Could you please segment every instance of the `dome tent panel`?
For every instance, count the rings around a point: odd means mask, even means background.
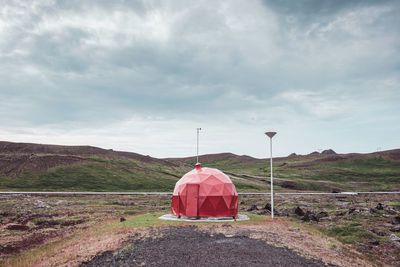
[[[182,216],[213,217],[233,217],[237,216],[238,208],[238,195],[235,187],[227,175],[217,169],[209,168],[201,168],[199,165],[197,168],[184,175],[176,184],[172,198],[171,213],[175,215]]]

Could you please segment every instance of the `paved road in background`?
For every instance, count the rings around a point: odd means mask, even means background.
[[[41,192],[37,191],[35,192],[0,192],[0,194],[7,195],[5,194],[11,195],[15,194],[34,195],[172,195],[172,192]],[[335,193],[313,192],[278,192],[273,195],[351,195],[374,194],[400,194],[400,192],[347,192]],[[239,192],[238,195],[270,195],[270,193],[253,193]]]

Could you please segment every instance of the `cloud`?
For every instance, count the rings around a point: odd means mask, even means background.
[[[86,140],[99,145],[121,147],[133,135],[142,139],[143,147],[155,155],[179,154],[188,148],[178,141],[191,131],[182,129],[193,127],[200,123],[217,135],[219,130],[225,136],[235,131],[234,141],[209,147],[206,151],[235,150],[242,136],[250,138],[248,131],[262,131],[266,126],[289,132],[294,128],[304,136],[311,132],[312,137],[301,148],[295,143],[287,144],[281,152],[303,151],[312,146],[316,135],[327,135],[323,129],[342,128],[354,129],[353,135],[359,134],[355,125],[365,122],[362,128],[374,127],[372,123],[384,116],[386,123],[380,126],[391,133],[398,118],[399,82],[399,21],[398,14],[400,6],[396,1],[279,1],[120,1],[8,1],[0,7],[0,121],[4,131],[0,138],[12,138],[19,131],[32,132],[21,137],[28,139],[40,136],[45,140],[46,133],[56,136],[53,142]],[[164,132],[166,136],[161,137],[128,131],[123,125],[130,124],[133,119],[150,132]],[[108,135],[115,131],[127,131],[125,137],[110,139],[96,131],[103,128]],[[173,146],[160,153],[151,145],[168,139]],[[258,149],[244,145],[236,152],[246,154],[263,155]],[[396,146],[397,141],[389,138],[386,147]],[[373,147],[368,140],[358,146]],[[56,134],[46,129],[60,129]],[[332,146],[339,146],[339,141],[333,141]],[[93,138],[83,138],[85,132]],[[169,139],[169,134],[180,138]]]

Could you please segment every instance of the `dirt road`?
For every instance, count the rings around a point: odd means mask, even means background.
[[[214,234],[198,228],[194,226],[188,227],[172,227],[164,229],[155,230],[150,234],[151,238],[131,240],[129,245],[125,248],[114,251],[109,251],[97,256],[90,261],[80,266],[193,266],[242,266],[246,265],[253,266],[326,266],[322,261],[318,260],[310,259],[300,256],[290,249],[282,247],[277,247],[267,244],[264,240],[250,238],[251,231],[245,230],[233,236],[228,237],[221,233]]]

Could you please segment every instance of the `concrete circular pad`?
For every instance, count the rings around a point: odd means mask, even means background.
[[[230,222],[247,220],[251,219],[246,215],[240,214],[236,217],[236,221],[231,217],[199,217],[201,218],[191,217],[181,216],[181,218],[178,218],[178,216],[171,214],[166,214],[161,216],[160,215],[159,219],[166,220],[178,221],[193,222]]]

